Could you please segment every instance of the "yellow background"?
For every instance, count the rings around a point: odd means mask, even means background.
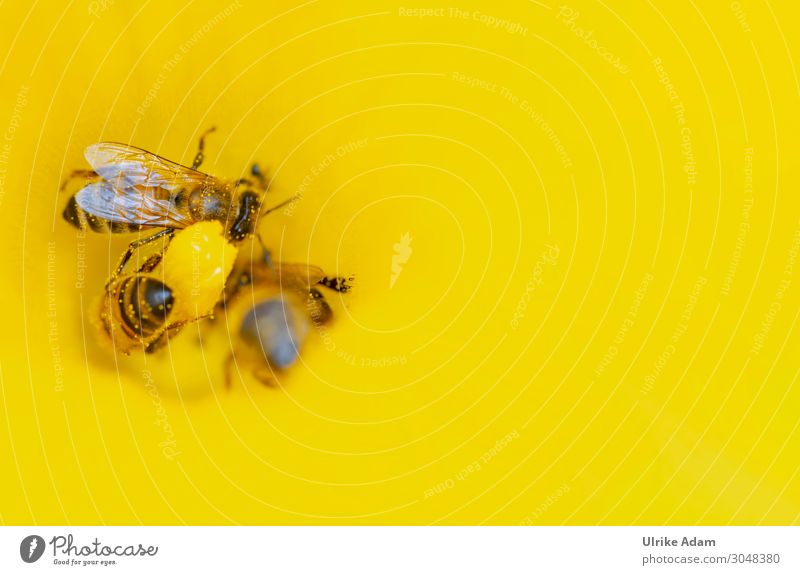
[[[77,2],[4,2],[0,8],[0,194],[3,272],[0,522],[72,524],[788,524],[800,520],[798,338],[800,203],[798,199],[798,12],[794,2],[671,2],[527,1],[413,5],[392,2]],[[304,192],[294,211],[271,214],[260,229],[278,257],[358,276],[354,293],[330,298],[337,317],[326,334],[313,333],[298,365],[271,390],[250,377],[244,365],[230,393],[222,387],[222,363],[230,344],[223,322],[187,330],[159,357],[122,356],[109,352],[95,336],[91,307],[126,240],[77,232],[61,220],[60,180],[72,169],[85,166],[82,148],[101,139],[129,142],[178,161],[191,162],[199,133],[212,124],[219,130],[208,139],[206,171],[235,179],[257,160],[270,172],[272,202]],[[409,232],[412,252],[391,288],[393,246]]]

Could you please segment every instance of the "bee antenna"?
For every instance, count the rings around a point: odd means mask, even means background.
[[[300,199],[300,194],[296,194],[284,201],[266,210],[263,215],[266,215],[276,210]]]

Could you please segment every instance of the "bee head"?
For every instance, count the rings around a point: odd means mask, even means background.
[[[232,241],[241,241],[254,233],[260,209],[260,199],[258,195],[251,191],[245,191],[238,196],[238,212],[229,229],[229,236]]]

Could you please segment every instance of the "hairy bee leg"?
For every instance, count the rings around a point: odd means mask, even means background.
[[[352,288],[352,283],[355,279],[354,276],[347,277],[335,276],[333,277],[324,277],[317,283],[331,290],[341,293],[348,293]]]
[[[203,133],[200,137],[198,147],[198,151],[193,161],[192,169],[197,170],[201,165],[205,158],[204,156],[205,138],[207,135],[215,131],[217,127],[212,126]]]
[[[214,311],[199,315],[193,318],[182,320],[177,321],[172,323],[166,328],[167,330],[176,329],[180,329],[189,324],[205,319],[212,318],[214,315]]]
[[[63,181],[60,187],[60,191],[64,191],[70,182],[77,178],[94,179],[100,177],[96,172],[92,170],[82,169],[76,169],[71,172]]]
[[[163,258],[163,253],[159,252],[151,255],[137,271],[137,273],[151,273],[157,266]]]
[[[167,241],[170,241],[174,235],[174,229],[168,228],[142,239],[131,242],[126,250],[123,254],[114,272],[106,284],[106,288],[117,280],[117,279],[123,272],[125,267],[135,251],[141,247],[158,239],[165,236],[167,237]]]

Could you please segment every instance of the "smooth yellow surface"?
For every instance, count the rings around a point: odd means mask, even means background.
[[[3,261],[0,420],[0,522],[16,524],[597,524],[784,524],[800,522],[798,331],[800,216],[798,41],[794,29],[800,13],[793,2],[506,2],[409,5],[395,2],[92,2],[4,2],[0,7],[0,196]],[[229,393],[222,386],[222,364],[236,331],[223,318],[186,330],[158,357],[110,355],[95,340],[90,310],[127,239],[78,233],[61,219],[60,181],[83,161],[83,147],[105,139],[132,143],[177,161],[192,162],[199,134],[212,124],[203,170],[235,180],[257,160],[273,179],[267,206],[301,192],[302,200],[265,218],[260,228],[276,259],[313,262],[331,273],[357,275],[356,289],[346,296],[328,295],[337,318],[324,332],[311,333],[300,364],[280,376],[278,389],[263,387],[242,364]]]

